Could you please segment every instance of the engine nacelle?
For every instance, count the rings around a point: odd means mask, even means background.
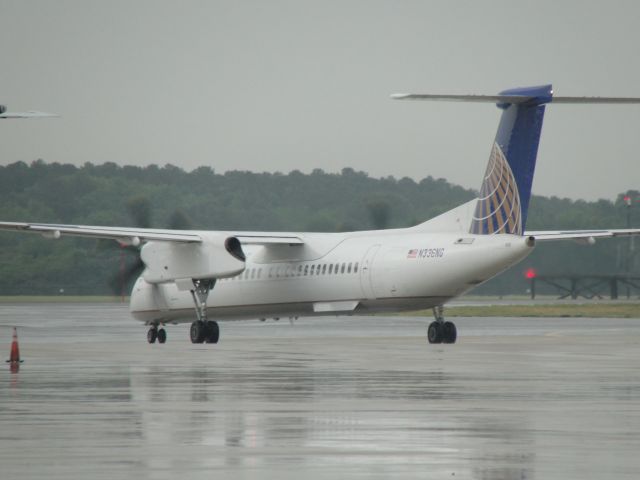
[[[2,105],[0,105],[0,114],[2,114],[6,112],[6,106]]]
[[[202,243],[179,243],[156,241],[152,241],[145,244],[141,251],[141,259],[147,265],[142,277],[149,283],[154,284],[171,282],[184,279],[207,279],[231,277],[243,272],[245,268],[245,257],[238,239],[234,237],[206,237]]]

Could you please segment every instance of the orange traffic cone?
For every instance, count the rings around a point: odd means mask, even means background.
[[[17,364],[24,362],[20,358],[18,341],[17,334],[17,329],[18,328],[14,327],[12,343],[11,345],[10,358],[6,363]]]

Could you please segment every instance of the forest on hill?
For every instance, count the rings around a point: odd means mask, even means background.
[[[0,220],[5,221],[199,229],[333,232],[411,226],[433,217],[475,197],[476,192],[430,177],[417,182],[409,178],[371,178],[366,173],[347,168],[338,173],[327,173],[317,168],[308,175],[295,170],[287,174],[232,171],[219,174],[207,166],[188,172],[172,165],[122,166],[111,163],[96,165],[88,163],[80,167],[37,160],[30,164],[19,162],[0,167]],[[129,251],[124,252],[113,242],[74,238],[51,241],[38,235],[0,232],[0,295],[37,294],[110,294],[120,290],[116,285],[123,257],[129,265],[135,260]],[[538,246],[532,255],[519,264],[478,288],[477,293],[504,295],[525,293],[529,285],[522,274],[530,267],[542,274],[572,273],[611,274],[624,272],[627,267],[629,239],[606,239],[591,246],[568,242],[553,242]],[[623,202],[624,193],[640,199],[640,192],[620,192],[615,201],[601,200],[591,202],[550,197],[532,196],[527,225],[528,230],[561,229],[626,228],[628,211]],[[636,259],[629,268],[638,275],[640,263]],[[639,214],[634,212],[633,225],[637,227]]]

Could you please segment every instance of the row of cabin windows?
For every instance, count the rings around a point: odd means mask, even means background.
[[[284,265],[265,268],[266,278],[286,278],[304,276],[309,276],[347,274],[354,274],[358,272],[358,262],[324,264]],[[263,268],[251,268],[245,270],[241,275],[229,278],[224,280],[253,280],[262,278]]]

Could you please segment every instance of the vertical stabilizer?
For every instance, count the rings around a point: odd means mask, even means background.
[[[503,91],[498,95],[500,99],[497,104],[503,111],[471,224],[470,232],[476,234],[513,234],[522,235],[525,227],[538,148],[546,103],[552,100],[552,85],[522,88]]]

